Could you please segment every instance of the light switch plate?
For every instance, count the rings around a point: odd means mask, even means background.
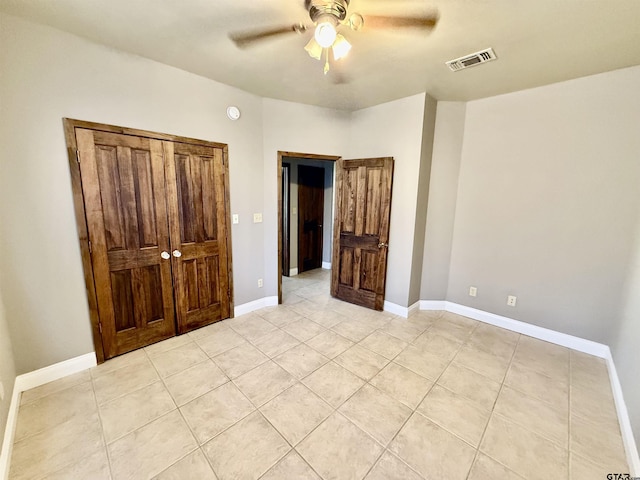
[[[233,214],[232,217],[232,223],[235,224],[239,224],[239,215],[237,214]]]
[[[262,213],[254,213],[253,218],[254,223],[261,223],[262,221]]]

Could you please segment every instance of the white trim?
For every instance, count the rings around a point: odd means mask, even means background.
[[[450,302],[446,302],[445,310],[493,325],[566,347],[585,353],[597,356],[601,358],[606,358],[609,347],[599,343],[531,324],[470,307]]]
[[[420,310],[420,302],[418,301],[408,307],[408,316],[409,316],[415,312]]]
[[[19,391],[22,392],[50,382],[79,372],[93,367],[97,365],[95,352],[91,352],[71,359],[48,366],[38,370],[21,375],[16,378],[15,388]]]
[[[409,307],[405,307],[386,301],[384,301],[383,307],[384,311],[400,316],[407,319],[410,314],[419,309],[420,305],[420,302],[416,302]]]
[[[83,355],[66,360],[16,377],[7,420],[0,458],[0,480],[7,480],[10,467],[10,461],[14,437],[18,414],[19,404],[22,392],[59,379],[87,369],[97,365],[95,352],[91,352]]]
[[[323,260],[322,265],[322,269],[326,269],[330,270],[332,265],[331,262],[324,262]]]
[[[386,301],[384,301],[383,307],[384,311],[406,318],[408,317],[408,308]]]
[[[615,404],[618,416],[619,423],[627,460],[631,471],[630,472],[633,477],[640,477],[640,460],[627,408],[624,399],[622,389],[611,352],[608,348],[608,355],[606,359]]]
[[[293,268],[291,269],[290,270],[289,275],[292,276],[297,276],[298,274],[298,268]]]
[[[234,316],[240,316],[265,307],[278,305],[278,296],[270,296],[268,297],[264,297],[260,299],[249,302],[241,305],[235,306],[234,311]]]
[[[2,450],[0,456],[0,480],[7,480],[9,475],[11,454],[12,454],[13,442],[17,421],[19,401],[20,401],[20,393],[16,387],[14,381],[14,387],[7,419],[2,446]]]
[[[420,310],[445,310],[446,308],[446,301],[432,301],[422,300],[419,302],[419,306]]]
[[[444,310],[513,331],[599,357],[606,360],[619,423],[627,460],[632,476],[640,476],[640,458],[638,452],[621,386],[609,346],[542,327],[451,302],[445,301],[430,301],[424,300],[419,302],[421,310]]]

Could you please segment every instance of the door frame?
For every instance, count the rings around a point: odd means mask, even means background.
[[[88,303],[93,342],[98,364],[103,363],[105,359],[94,278],[84,200],[81,179],[78,149],[75,132],[76,128],[86,129],[174,142],[208,146],[223,149],[224,181],[224,198],[226,206],[226,224],[231,225],[229,178],[228,146],[226,144],[149,131],[73,119],[63,118],[63,124],[67,150],[76,223]],[[227,260],[230,310],[230,318],[233,318],[234,304],[234,296],[232,254],[231,228],[228,227],[225,240],[227,244],[228,256]]]
[[[278,263],[277,267],[278,289],[278,304],[282,304],[282,263],[283,241],[283,237],[282,220],[283,216],[282,207],[282,166],[284,158],[296,158],[314,160],[318,160],[334,162],[342,158],[341,156],[314,154],[284,151],[278,151],[277,156],[277,193],[278,223],[278,244],[277,253]],[[336,194],[334,184],[334,200]]]
[[[283,229],[282,240],[282,255],[280,272],[285,276],[289,276],[290,268],[290,223],[291,219],[289,214],[290,206],[291,164],[289,163],[283,163],[281,169],[282,174],[286,173],[286,179],[282,175],[282,187],[281,192],[282,198],[281,203],[286,204],[286,209],[282,213],[282,219],[279,227]],[[286,185],[284,184],[286,180]]]

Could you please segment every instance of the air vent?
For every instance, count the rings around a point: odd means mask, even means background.
[[[453,72],[457,71],[497,59],[497,58],[492,48],[489,48],[484,50],[452,60],[445,62]]]

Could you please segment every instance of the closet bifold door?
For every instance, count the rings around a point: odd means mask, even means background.
[[[174,309],[169,234],[167,220],[163,142],[149,138],[76,128],[76,137],[94,282],[105,359],[139,348],[175,335]]]
[[[207,146],[176,142],[164,142],[165,167],[169,224],[178,331],[182,333],[230,316],[230,291],[228,265],[228,221],[226,212],[225,173],[226,147]]]

